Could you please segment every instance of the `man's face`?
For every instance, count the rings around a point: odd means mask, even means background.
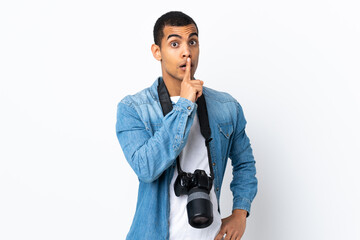
[[[161,57],[162,73],[164,78],[170,78],[182,81],[185,73],[186,58],[191,57],[191,78],[193,79],[197,66],[198,62],[199,54],[199,43],[197,31],[195,24],[190,24],[190,25],[178,27],[176,26],[165,26],[163,30],[164,36],[161,42],[161,49],[160,47]]]

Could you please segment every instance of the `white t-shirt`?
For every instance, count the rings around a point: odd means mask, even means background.
[[[188,222],[187,210],[186,209],[188,195],[183,195],[179,197],[176,196],[174,190],[174,183],[178,175],[177,167],[175,167],[174,175],[170,184],[170,209],[169,226],[170,240],[207,240],[214,239],[220,230],[221,222],[221,217],[218,211],[218,204],[214,189],[214,185],[210,192],[210,197],[213,207],[213,223],[206,228],[201,229],[193,228]],[[210,176],[209,161],[208,162],[207,150],[204,137],[201,135],[199,121],[197,113],[194,118],[194,121],[191,127],[187,142],[184,148],[179,156],[181,169],[185,172],[193,173],[197,169],[205,170],[208,176]],[[173,103],[177,102],[180,96],[170,97]]]

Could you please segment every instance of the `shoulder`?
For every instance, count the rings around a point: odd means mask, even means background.
[[[240,118],[244,118],[244,115],[242,107],[238,101],[231,95],[229,93],[215,90],[207,87],[203,87],[203,91],[206,101],[207,107],[211,110],[213,114],[218,115],[220,119],[225,117],[223,116],[230,116],[234,119]]]
[[[120,101],[118,104],[118,106],[123,104],[133,108],[135,108],[141,105],[148,104],[155,104],[153,103],[157,101],[157,98],[151,88],[152,87],[148,87],[134,94],[131,94],[126,96],[122,99]]]
[[[233,103],[238,104],[237,100],[232,96],[229,93],[216,90],[213,89],[208,87],[203,87],[203,92],[206,98],[206,100],[215,101],[221,103]]]

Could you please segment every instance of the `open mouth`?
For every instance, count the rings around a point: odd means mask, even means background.
[[[179,67],[182,68],[186,69],[186,64],[184,64]],[[191,69],[193,66],[193,64],[191,64]]]

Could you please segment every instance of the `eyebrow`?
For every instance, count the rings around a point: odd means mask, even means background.
[[[172,37],[177,37],[181,39],[183,38],[179,35],[177,34],[171,34],[166,38],[168,39]],[[196,32],[192,32],[194,33],[189,34],[189,38],[195,35],[196,36],[198,37],[198,34]]]

